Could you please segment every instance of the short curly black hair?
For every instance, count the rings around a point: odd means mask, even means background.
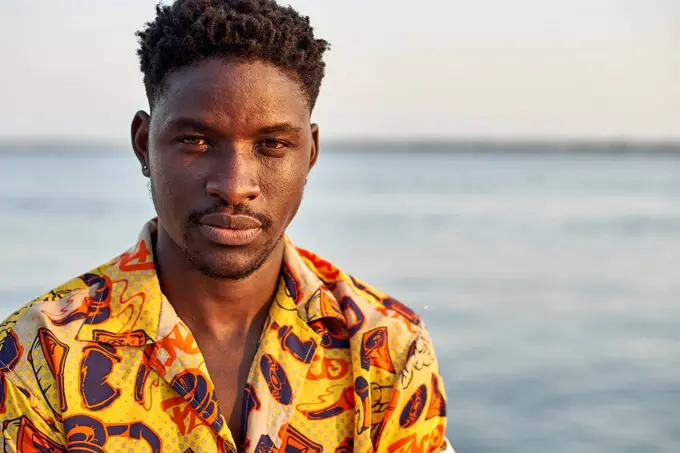
[[[136,33],[140,46],[138,50],[148,100],[151,108],[163,90],[163,84],[168,73],[212,57],[221,56],[240,61],[264,61],[284,70],[300,82],[307,96],[310,110],[314,108],[325,70],[323,53],[331,47],[327,41],[315,38],[309,17],[302,16],[290,6],[285,7],[272,0],[178,0],[171,5],[156,5],[156,19]]]

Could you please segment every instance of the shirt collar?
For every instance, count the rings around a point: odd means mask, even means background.
[[[82,303],[73,314],[85,318],[76,339],[110,344],[116,346],[142,346],[158,342],[168,333],[163,326],[174,325],[178,318],[172,306],[162,293],[155,269],[153,253],[158,224],[158,219],[152,219],[144,225],[135,245],[119,256],[102,266],[79,277],[86,288]],[[291,311],[295,310],[302,321],[309,324],[322,319],[333,319],[345,326],[346,322],[338,300],[325,282],[351,279],[326,261],[310,252],[295,247],[287,236],[285,240],[284,259],[279,284],[285,297],[278,297],[276,302],[280,307]]]

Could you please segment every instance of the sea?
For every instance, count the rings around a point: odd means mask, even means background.
[[[448,436],[459,453],[680,453],[680,154],[665,153],[605,152],[543,152],[410,149],[395,151],[367,147],[324,149],[310,177],[300,212],[288,230],[292,239],[407,304],[421,315],[432,336],[448,396]],[[0,314],[3,318],[38,294],[102,263],[132,245],[144,222],[154,215],[148,189],[132,152],[20,150],[0,152]]]

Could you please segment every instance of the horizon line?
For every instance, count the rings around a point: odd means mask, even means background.
[[[320,141],[323,148],[350,150],[362,148],[373,150],[402,150],[445,151],[533,151],[539,150],[552,151],[614,151],[618,152],[629,151],[649,151],[680,152],[680,138],[662,138],[656,139],[632,137],[566,137],[533,136],[477,137],[410,137],[399,138],[377,137],[344,137],[330,138]],[[132,147],[128,141],[103,137],[24,137],[0,137],[0,153],[16,151],[65,151],[69,149],[75,152],[88,148],[102,152],[119,151]]]

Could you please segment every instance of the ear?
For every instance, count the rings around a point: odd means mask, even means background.
[[[313,168],[316,162],[318,157],[319,147],[319,128],[318,124],[311,124],[312,138],[312,143],[310,153],[310,162],[308,172]]]
[[[131,125],[131,136],[132,146],[136,156],[142,166],[142,174],[146,177],[150,177],[149,156],[149,137],[150,115],[143,111],[138,111],[133,118]]]

